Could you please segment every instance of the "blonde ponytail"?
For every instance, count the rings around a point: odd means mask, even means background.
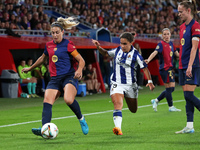
[[[58,27],[62,26],[61,31],[63,29],[68,30],[72,28],[74,26],[76,26],[80,23],[72,17],[64,18],[60,17],[56,19],[58,20],[57,21],[51,24],[53,25],[51,25],[52,27],[57,25],[58,24],[59,24]]]

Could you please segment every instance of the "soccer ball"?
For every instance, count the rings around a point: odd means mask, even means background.
[[[46,139],[52,139],[56,138],[58,134],[58,130],[57,126],[53,123],[47,123],[43,125],[41,131],[42,137]]]

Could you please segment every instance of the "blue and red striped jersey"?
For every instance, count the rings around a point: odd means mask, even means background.
[[[159,68],[160,70],[163,69],[167,70],[171,67],[173,67],[173,58],[175,50],[175,46],[174,45],[171,41],[168,43],[164,41],[160,41],[162,42],[159,42],[155,50],[158,51],[158,54],[160,66]]]
[[[76,72],[78,62],[75,60],[71,54],[76,48],[72,41],[62,38],[64,39],[59,43],[54,43],[54,41],[53,40],[49,42],[46,43],[44,51],[44,54],[49,57],[49,66],[50,76],[56,76],[66,74],[74,74],[75,70]]]
[[[192,47],[192,38],[195,37],[200,37],[200,26],[198,22],[193,19],[187,26],[184,22],[180,27],[180,34],[179,32],[180,38],[180,44],[179,61],[179,69],[187,69],[190,57],[190,55]],[[200,66],[199,61],[199,51],[197,48],[197,51],[195,59],[193,63],[193,68],[198,67]]]

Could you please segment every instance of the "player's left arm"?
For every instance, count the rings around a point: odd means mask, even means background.
[[[155,87],[152,81],[150,73],[147,67],[145,68],[143,68],[144,73],[146,76],[148,80],[148,84],[147,82],[146,87],[150,86],[149,87],[151,91],[155,88]]]
[[[77,50],[74,50],[71,54],[78,62],[79,66],[78,64],[78,69],[76,71],[74,77],[76,79],[81,79],[82,77],[82,71],[85,65],[85,62],[81,55],[79,54]]]
[[[199,38],[197,37],[193,37],[192,40],[192,48],[190,53],[190,57],[187,70],[186,71],[186,76],[190,77],[191,79],[192,75],[192,67],[196,54],[199,42]]]
[[[187,70],[186,71],[186,76],[190,77],[191,79],[192,75],[192,66],[194,62],[196,55],[196,54],[198,47],[200,35],[200,24],[196,23],[192,26],[191,30],[192,36],[192,48],[190,53],[190,57]]]
[[[143,69],[144,73],[146,76],[148,80],[148,82],[146,86],[146,87],[149,86],[150,90],[153,90],[155,87],[153,84],[150,73],[147,67],[147,65],[143,59],[143,58],[139,53],[136,59],[137,62],[141,69]]]

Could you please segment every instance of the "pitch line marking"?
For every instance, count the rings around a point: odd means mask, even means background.
[[[10,124],[6,125],[1,125],[0,128],[7,127],[15,126],[20,125],[28,124],[32,123],[41,122],[41,120],[34,120],[36,121],[31,121],[19,123]],[[113,112],[113,110],[106,110],[108,111],[97,112],[86,114],[83,115],[86,116],[101,114],[111,112]],[[76,117],[74,114],[73,116],[69,116],[54,118],[51,119],[53,120],[57,120],[71,118]],[[152,104],[148,105],[138,106],[138,108],[140,108],[149,107],[153,105]],[[173,101],[174,103],[178,102],[182,102],[186,100],[176,100],[178,101]],[[159,103],[159,105],[163,105],[168,103],[166,102],[162,102],[164,103]],[[128,110],[128,108],[124,108],[121,110]]]

